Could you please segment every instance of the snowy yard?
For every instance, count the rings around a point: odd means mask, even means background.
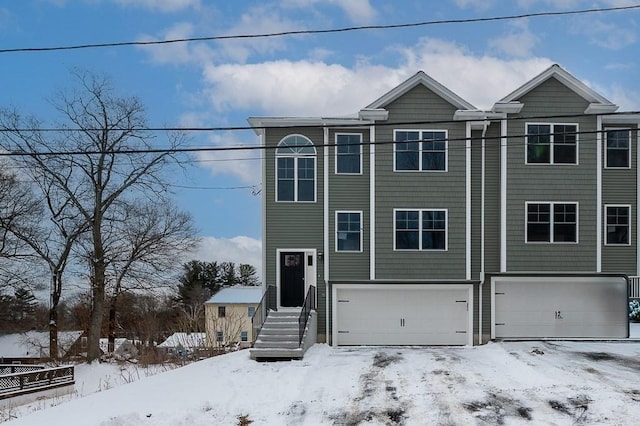
[[[640,342],[502,342],[475,347],[409,348],[379,347],[334,349],[326,345],[314,345],[302,361],[261,363],[250,360],[248,350],[209,359],[76,399],[51,408],[42,409],[4,424],[63,426],[72,424],[93,425],[236,425],[242,416],[254,425],[392,424],[486,424],[621,425],[638,424],[640,417]],[[84,379],[96,383],[93,365],[78,370],[78,387]]]

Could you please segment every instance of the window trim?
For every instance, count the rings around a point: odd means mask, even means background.
[[[393,225],[393,251],[400,252],[447,252],[448,250],[449,222],[448,209],[446,208],[394,208],[392,217]],[[419,211],[419,217],[418,219],[419,249],[401,249],[397,248],[396,237],[397,230],[396,229],[396,211]],[[445,246],[444,249],[426,249],[422,248],[422,234],[423,230],[422,226],[423,220],[423,212],[428,212],[431,211],[445,212],[445,226],[444,230],[445,234],[444,238],[445,242]]]
[[[248,342],[249,340],[249,336],[248,331],[244,330],[241,330],[240,335],[240,341],[243,342]]]
[[[256,309],[256,307],[254,306],[248,306],[247,309],[247,317],[251,318],[255,315]],[[250,314],[250,310],[253,309],[253,314]]]
[[[524,130],[525,138],[524,149],[525,165],[538,166],[547,166],[551,165],[566,166],[575,166],[579,165],[579,123],[549,122],[525,122],[525,132]],[[550,152],[550,158],[549,162],[541,163],[528,162],[528,151],[529,125],[547,125],[551,126],[550,140],[549,144]],[[554,161],[554,150],[555,142],[554,138],[555,132],[555,126],[576,126],[576,142],[575,144],[576,154],[574,163],[558,163]]]
[[[632,145],[633,147],[631,130],[626,128],[605,127],[603,132],[604,136],[604,140],[603,144],[604,148],[604,169],[623,170],[627,170],[632,168]],[[608,152],[609,150],[607,145],[608,131],[624,131],[626,130],[628,134],[628,140],[629,144],[627,150],[627,154],[628,166],[608,166]]]
[[[335,235],[334,249],[336,253],[363,253],[363,236],[364,232],[363,219],[363,211],[359,210],[336,210],[334,217],[334,237]],[[360,250],[338,250],[338,215],[341,213],[354,213],[359,214],[360,218],[360,228],[359,232],[360,236]]]
[[[334,135],[334,174],[339,175],[362,175],[363,173],[363,133],[336,132]],[[345,172],[338,172],[338,159],[339,155],[346,155],[344,154],[338,154],[338,137],[343,135],[348,136],[359,136],[360,140],[359,151],[358,155],[359,157],[359,173]],[[354,155],[352,154],[345,154],[348,155]]]
[[[393,129],[393,172],[402,173],[444,173],[448,172],[448,160],[449,148],[448,150],[449,133],[449,129]],[[422,153],[423,155],[422,143],[426,141],[422,139],[414,141],[420,143],[420,147],[418,151],[418,170],[398,170],[396,164],[397,144],[407,141],[396,141],[396,135],[399,132],[419,132],[419,136],[422,137],[422,132],[443,132],[445,137],[444,141],[445,145],[444,152],[445,156],[444,163],[444,170],[424,170],[422,167]]]
[[[217,317],[220,318],[226,318],[226,305],[219,305],[217,308]]]
[[[221,343],[224,342],[224,332],[220,330],[216,330],[215,334],[215,338],[217,343]]]
[[[537,245],[541,244],[566,245],[572,245],[579,244],[579,227],[580,221],[579,206],[579,202],[573,201],[525,201],[524,216],[524,240],[525,244],[532,244]],[[554,233],[554,205],[571,204],[576,205],[576,241],[553,241]],[[550,206],[550,221],[549,225],[550,237],[550,241],[528,241],[528,206],[531,204],[546,204]]]
[[[604,229],[604,246],[621,247],[628,247],[632,245],[632,208],[631,204],[604,204],[604,212],[603,216],[604,224],[603,231]],[[628,225],[627,223],[628,231],[628,243],[609,243],[607,238],[608,234],[607,229],[608,224],[607,221],[608,216],[607,214],[607,210],[609,207],[618,208],[623,207],[628,208]]]
[[[301,134],[289,134],[281,139],[276,146],[275,155],[275,190],[274,197],[276,203],[317,203],[317,198],[318,172],[317,150],[313,141],[306,136]],[[279,188],[278,161],[280,158],[294,158],[294,175],[293,179],[294,183],[294,200],[278,200]],[[298,200],[298,186],[299,182],[298,171],[298,161],[300,158],[313,159],[314,171],[314,177],[313,200]],[[306,139],[315,152],[312,154],[279,154],[278,151],[285,140],[292,137],[300,137]]]

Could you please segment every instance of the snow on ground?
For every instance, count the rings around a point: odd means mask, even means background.
[[[142,425],[235,425],[243,415],[252,425],[395,424],[487,424],[620,425],[637,424],[640,417],[640,340],[615,342],[566,341],[502,342],[473,347],[386,347],[334,348],[320,344],[313,346],[301,361],[260,363],[249,360],[249,351],[241,351],[212,358],[116,387],[21,417],[6,424],[13,426],[30,425],[66,426],[71,424],[115,426]]]

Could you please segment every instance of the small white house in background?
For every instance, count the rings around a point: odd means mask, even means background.
[[[193,354],[196,350],[205,348],[206,346],[205,342],[206,338],[206,334],[201,332],[188,333],[184,332],[175,332],[163,342],[158,345],[158,348],[166,350],[174,355],[185,356],[189,354]]]
[[[205,315],[207,340],[208,346],[219,347],[237,344],[242,348],[250,347],[253,340],[252,331],[252,318],[263,295],[263,290],[261,286],[233,286],[219,291],[205,303]]]
[[[2,362],[38,360],[49,358],[49,331],[30,331],[23,333],[16,333],[0,336],[0,359]],[[58,331],[58,358],[73,354],[69,353],[83,333],[82,331]]]
[[[137,356],[139,352],[135,345],[135,342],[129,339],[125,338],[116,338],[114,342],[114,355],[120,358],[127,359],[132,358]],[[99,342],[99,346],[103,354],[108,354],[108,338],[100,338]]]

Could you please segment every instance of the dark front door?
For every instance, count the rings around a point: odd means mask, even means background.
[[[304,289],[305,285],[304,280],[305,254],[302,252],[282,252],[280,255],[280,305],[283,307],[298,307],[303,305],[304,299]]]

